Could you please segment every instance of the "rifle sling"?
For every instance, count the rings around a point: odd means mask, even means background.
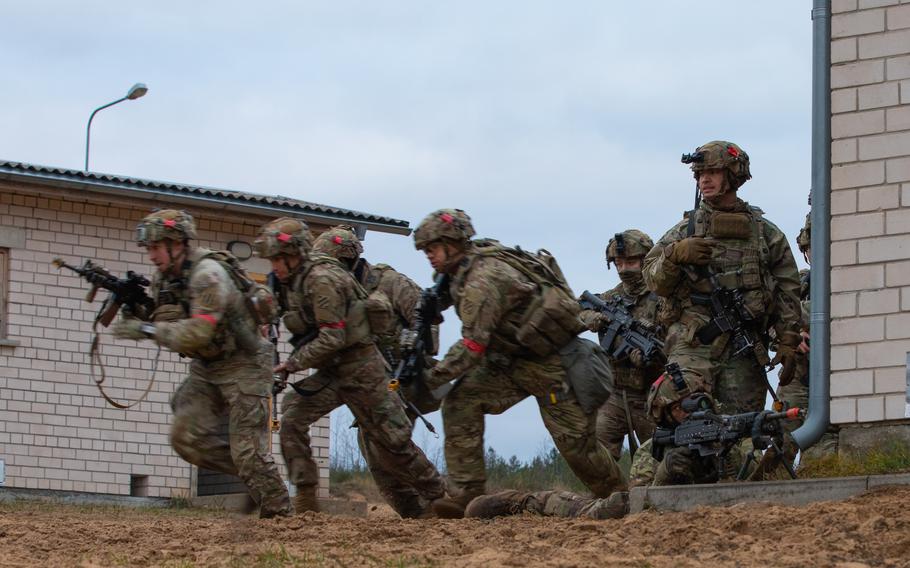
[[[127,409],[137,405],[147,397],[151,390],[155,380],[155,376],[160,355],[161,349],[160,344],[157,349],[155,360],[151,373],[149,381],[144,391],[137,400],[129,403],[122,403],[115,400],[108,395],[104,390],[102,385],[106,379],[106,375],[100,351],[100,333],[97,328],[98,320],[96,319],[93,328],[94,336],[92,340],[90,349],[91,371],[91,375],[100,393],[105,400],[114,407],[120,409]],[[100,379],[95,377],[94,370],[96,363],[100,370]]]

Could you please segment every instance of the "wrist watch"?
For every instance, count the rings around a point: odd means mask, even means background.
[[[152,323],[144,322],[139,326],[139,330],[148,337],[153,338],[156,333],[155,325]]]

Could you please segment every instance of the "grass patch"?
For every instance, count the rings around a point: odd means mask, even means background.
[[[798,471],[798,475],[803,478],[816,478],[839,477],[906,473],[910,472],[910,448],[906,443],[897,441],[888,441],[859,455],[843,455],[835,454],[813,459],[806,459],[801,462]]]

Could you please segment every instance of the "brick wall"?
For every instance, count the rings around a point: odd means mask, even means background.
[[[136,222],[151,209],[151,205],[113,199],[102,202],[87,201],[85,192],[11,185],[0,181],[0,226],[9,239],[24,236],[24,246],[10,246],[10,266],[7,340],[0,343],[0,458],[6,462],[6,486],[129,495],[131,476],[147,476],[147,496],[184,496],[191,492],[191,467],[172,451],[167,440],[171,419],[169,399],[186,372],[187,362],[163,348],[158,364],[153,390],[144,402],[126,411],[113,408],[102,399],[94,385],[88,353],[92,320],[106,292],[100,291],[94,306],[84,302],[88,284],[72,273],[58,270],[49,263],[57,255],[78,266],[86,258],[94,259],[119,275],[130,269],[149,276],[153,269],[133,240]],[[155,352],[152,342],[119,341],[106,334],[103,339],[108,393],[117,400],[136,400],[144,389],[151,375]],[[266,218],[241,219],[184,205],[198,219],[200,246],[223,249],[228,241],[242,239],[249,241]],[[326,416],[313,428],[312,439],[322,476],[321,493],[328,495],[329,422]],[[266,272],[267,263],[257,259],[247,263],[250,270]],[[276,460],[281,463],[277,434],[272,441]]]
[[[910,349],[910,2],[903,0],[834,0],[832,17],[831,122],[832,131],[831,312],[831,421],[837,423],[872,422],[905,418],[906,374],[907,353]]]

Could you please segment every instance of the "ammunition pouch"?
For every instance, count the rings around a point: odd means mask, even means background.
[[[539,356],[546,356],[560,350],[586,328],[579,316],[581,309],[577,301],[561,288],[554,286],[544,286],[542,293],[535,297],[526,310],[523,319],[516,332],[516,338],[521,345]]]
[[[609,399],[613,386],[613,376],[607,355],[595,342],[582,338],[574,337],[558,351],[567,376],[567,380],[582,410],[587,414],[595,413]]]
[[[373,334],[382,336],[390,334],[394,331],[397,320],[390,300],[386,294],[377,290],[368,295],[364,302],[366,313],[370,328]]]
[[[369,341],[371,338],[371,329],[366,306],[366,299],[358,299],[351,303],[345,323],[345,348]]]
[[[744,213],[735,213],[715,212],[712,217],[711,222],[711,235],[716,238],[725,238],[745,240],[749,239],[752,233],[752,222],[750,217]]]

